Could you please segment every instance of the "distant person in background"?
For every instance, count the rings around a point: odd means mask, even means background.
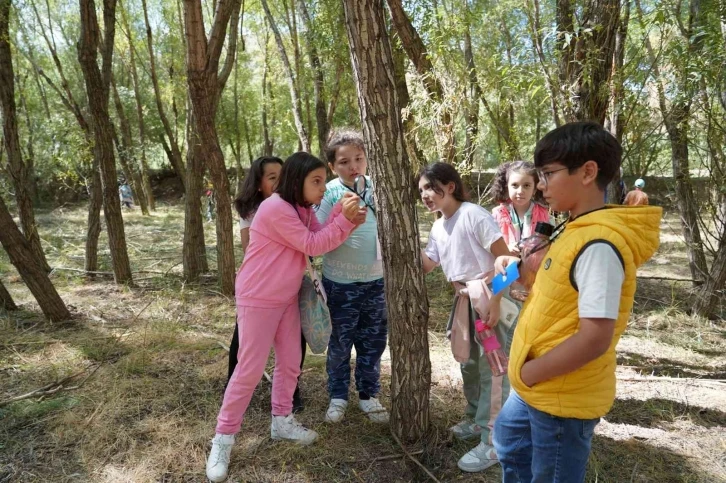
[[[642,179],[637,179],[634,184],[634,189],[627,193],[624,200],[623,204],[631,206],[648,205],[649,203],[648,195],[642,190],[645,185],[645,181]]]
[[[121,181],[119,188],[119,194],[122,206],[124,206],[129,209],[133,209],[134,202],[131,188],[126,181]]]

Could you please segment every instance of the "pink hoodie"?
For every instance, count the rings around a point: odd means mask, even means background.
[[[294,303],[300,289],[304,272],[306,268],[305,255],[319,256],[336,248],[343,243],[353,229],[355,225],[342,215],[340,204],[336,204],[324,226],[319,223],[312,208],[306,208],[289,204],[276,193],[260,204],[250,228],[250,242],[242,265],[237,274],[235,288],[237,305],[264,308],[282,307]]]

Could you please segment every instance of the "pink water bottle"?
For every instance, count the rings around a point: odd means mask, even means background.
[[[475,320],[475,327],[478,338],[484,348],[486,356],[492,372],[493,376],[502,376],[507,373],[508,359],[492,328],[479,319]]]

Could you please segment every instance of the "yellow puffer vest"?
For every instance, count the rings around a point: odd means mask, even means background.
[[[603,417],[610,409],[614,401],[616,385],[615,373],[616,361],[615,348],[627,324],[633,305],[636,286],[636,269],[653,255],[659,244],[659,228],[662,211],[659,207],[645,206],[631,207],[609,206],[604,209],[585,214],[568,223],[565,230],[551,246],[538,271],[536,281],[521,314],[513,339],[508,370],[512,388],[530,405],[554,416],[583,419]],[[578,305],[578,292],[575,285],[573,265],[580,253],[589,245],[599,241],[611,244],[621,256],[625,275],[614,336],[606,353],[573,372],[536,384],[531,388],[524,385],[520,377],[520,369],[526,361],[540,357],[577,332],[579,324]]]

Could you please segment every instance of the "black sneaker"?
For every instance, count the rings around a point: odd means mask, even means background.
[[[304,401],[300,393],[299,385],[295,390],[293,397],[293,407],[292,412],[295,414],[302,412],[304,409]]]

